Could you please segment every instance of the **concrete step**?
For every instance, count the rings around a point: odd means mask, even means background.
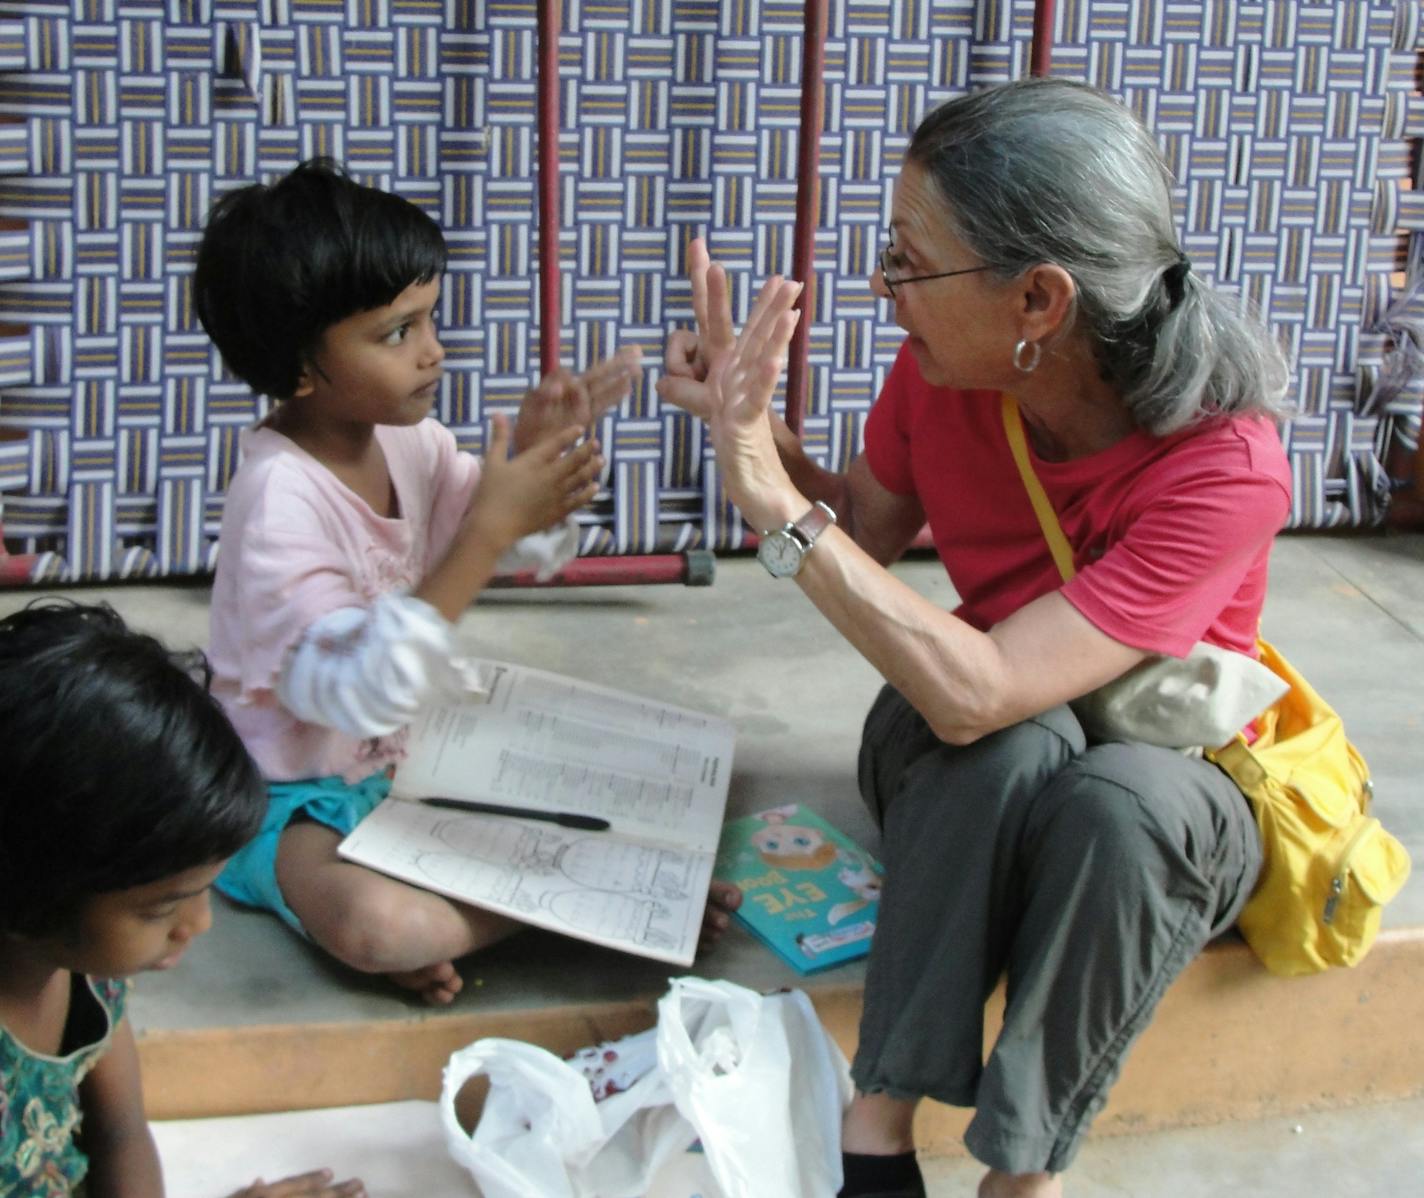
[[[1262,1118],[1402,1099],[1424,1094],[1424,1023],[1419,1016],[1424,984],[1424,929],[1386,931],[1360,967],[1286,980],[1267,974],[1242,942],[1219,943],[1200,956],[1168,992],[1093,1128],[1098,1137]],[[374,1020],[146,1031],[138,1039],[150,1118],[180,1119],[436,1098],[442,1069],[451,1052],[486,1035],[523,1039],[560,1054],[647,1027],[654,1021],[652,998],[543,1007]],[[848,1056],[853,1054],[860,1003],[859,984],[811,980],[804,986],[824,1023]],[[916,1141],[931,1156],[958,1153],[967,1112],[927,1102],[921,1112]],[[997,1034],[1003,991],[990,1001],[988,1036]]]

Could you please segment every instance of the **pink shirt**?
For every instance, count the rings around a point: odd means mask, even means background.
[[[1271,542],[1290,512],[1290,470],[1276,430],[1267,420],[1241,417],[1212,420],[1159,439],[1138,431],[1100,453],[1060,463],[1030,457],[1074,553],[1076,576],[1065,585],[1055,566],[1008,446],[997,392],[963,392],[927,385],[908,351],[903,348],[866,425],[866,457],[874,475],[889,491],[920,498],[938,552],[963,602],[957,614],[984,631],[1040,595],[1057,590],[1108,637],[1147,651],[1183,657],[1198,640],[1254,655]]]
[[[341,608],[366,608],[383,593],[413,588],[446,553],[479,479],[479,461],[457,449],[451,432],[430,418],[412,428],[375,427],[399,501],[399,518],[381,517],[331,472],[285,436],[265,427],[247,431],[242,437],[243,460],[232,481],[225,504],[211,607],[210,656],[215,673],[213,690],[266,778],[279,781],[338,774],[353,782],[400,758],[405,733],[359,740],[326,726],[301,722],[278,703],[275,690],[288,654],[315,620]]]

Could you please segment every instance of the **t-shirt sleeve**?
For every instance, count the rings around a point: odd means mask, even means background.
[[[316,619],[343,608],[368,606],[369,598],[360,591],[351,564],[342,553],[338,537],[324,527],[319,511],[302,495],[274,487],[251,512],[239,540],[239,561],[235,569],[233,605],[240,630],[238,643],[242,646],[239,685],[244,697],[275,690],[287,654]]]
[[[1184,657],[1229,605],[1289,513],[1289,496],[1279,480],[1267,473],[1224,466],[1206,466],[1179,478],[1143,505],[1127,532],[1096,561],[1083,567],[1061,592],[1095,626],[1118,641],[1151,652]]]
[[[902,347],[887,379],[867,418],[864,435],[864,449],[866,460],[876,481],[892,493],[898,495],[911,495],[916,493],[910,448],[909,426],[912,414],[909,410],[911,401],[911,380],[916,372],[913,360],[907,348]]]

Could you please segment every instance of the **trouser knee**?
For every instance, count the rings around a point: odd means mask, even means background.
[[[859,781],[862,798],[883,827],[892,802],[927,808],[926,815],[951,796],[955,803],[981,807],[1009,805],[1033,793],[1086,747],[1082,729],[1068,707],[1062,706],[1005,728],[966,745],[952,745],[939,739],[916,709],[897,690],[886,685],[866,717],[859,759]]]

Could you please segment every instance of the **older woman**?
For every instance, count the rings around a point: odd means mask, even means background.
[[[790,578],[888,682],[866,720],[859,786],[882,826],[886,884],[866,981],[853,1102],[844,1120],[845,1195],[908,1198],[925,1192],[913,1154],[912,1115],[921,1096],[976,1109],[965,1143],[988,1168],[979,1194],[1053,1196],[1133,1042],[1169,983],[1209,939],[1230,925],[1251,891],[1261,856],[1252,814],[1233,782],[1201,757],[1130,741],[1093,742],[1067,704],[1154,655],[1184,656],[1198,640],[1253,655],[1272,539],[1288,514],[1290,476],[1274,424],[1288,379],[1280,352],[1262,327],[1194,274],[1174,235],[1168,175],[1151,135],[1118,103],[1084,86],[1044,78],[992,88],[945,103],[918,126],[894,191],[889,237],[871,287],[890,301],[907,338],[865,428],[865,449],[843,477],[818,468],[769,406],[792,328],[798,284],[770,280],[739,337],[731,326],[726,276],[697,245],[691,262],[699,333],[673,334],[661,395],[706,420],[729,495],[762,537],[759,555],[775,577]],[[887,571],[925,524],[963,602],[953,613],[936,608]],[[1026,432],[1030,462],[1072,547],[1071,581],[1058,571],[1010,450],[1010,428]],[[983,1059],[983,1003],[1006,974],[1005,1028]]]

